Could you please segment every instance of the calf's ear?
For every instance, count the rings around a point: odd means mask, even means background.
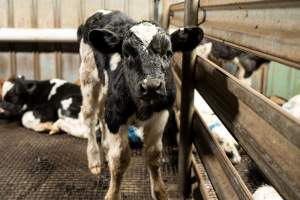
[[[187,27],[181,28],[172,33],[171,36],[172,49],[174,52],[179,51],[190,51],[194,49],[195,47],[199,45],[203,38],[203,32],[201,28],[199,27],[194,26],[192,27]]]
[[[105,53],[109,53],[120,52],[121,48],[121,38],[115,33],[107,29],[94,29],[89,32],[88,37],[91,44],[94,48],[100,52]]]

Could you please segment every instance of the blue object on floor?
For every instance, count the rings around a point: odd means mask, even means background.
[[[128,129],[128,133],[129,143],[132,148],[141,148],[143,146],[143,142],[142,142],[140,137],[138,136],[136,130],[137,132],[137,128],[133,126],[129,126]]]
[[[132,148],[141,148],[143,145],[143,143],[141,139],[137,134],[137,128],[133,126],[129,126],[128,129],[128,133],[129,143]],[[97,127],[96,130],[96,137],[98,142],[102,141],[101,140],[101,132],[100,127]]]
[[[134,143],[136,142],[140,142],[140,138],[138,136],[136,132],[137,129],[133,126],[129,126],[128,129],[128,133],[129,141]]]

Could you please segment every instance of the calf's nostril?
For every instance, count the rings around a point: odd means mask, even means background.
[[[139,86],[140,93],[144,95],[147,93],[147,88],[146,84],[142,83],[140,83]]]

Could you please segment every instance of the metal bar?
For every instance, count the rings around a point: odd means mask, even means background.
[[[248,154],[256,163],[260,169],[284,198],[288,200],[296,199],[300,199],[300,170],[298,166],[300,166],[300,122],[285,112],[265,97],[252,89],[244,86],[235,78],[205,58],[198,57],[196,64],[196,88],[218,116],[226,127],[235,137]]]
[[[248,4],[255,5],[253,4],[257,5],[262,4],[272,3],[283,2],[280,0],[204,0],[201,2],[201,6],[204,7],[218,7],[233,6],[250,5]]]
[[[217,195],[219,199],[231,200],[235,200],[244,199],[242,200],[252,199],[252,195],[248,189],[240,176],[227,157],[225,153],[221,148],[219,144],[216,140],[211,134],[208,130],[208,128],[205,124],[202,118],[201,120],[200,114],[196,112],[194,115],[193,126],[194,143],[197,150],[205,168],[213,185]]]
[[[1,28],[0,31],[0,42],[77,42],[77,40],[76,29],[66,28],[47,29],[31,28]]]
[[[55,54],[56,72],[56,77],[58,78],[62,78],[63,74],[62,71],[62,54],[61,50],[62,48],[60,44],[56,44],[55,47],[56,51],[57,50]],[[54,12],[54,27],[56,28],[60,28],[61,26],[61,2],[59,0],[55,0],[55,4],[53,12]]]
[[[155,20],[158,24],[159,22],[159,18],[158,14],[159,8],[159,1],[161,0],[154,0],[154,22]]]
[[[180,121],[181,119],[180,132],[179,155],[179,190],[183,198],[189,197],[191,190],[190,175],[191,177],[191,147],[192,143],[191,128],[193,109],[194,87],[194,64],[195,58],[192,52],[183,52],[183,60],[182,64],[183,68],[182,73],[182,85],[181,110],[181,114]],[[185,0],[185,25],[197,25],[198,4],[198,0]]]

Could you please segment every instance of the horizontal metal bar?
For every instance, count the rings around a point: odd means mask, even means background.
[[[77,30],[75,29],[51,29],[25,28],[0,28],[0,42],[77,42]]]
[[[244,86],[234,77],[223,70],[207,59],[198,57],[196,64],[196,88],[202,96],[221,120],[226,127],[235,137],[248,154],[256,163],[262,171],[284,198],[289,199],[300,199],[300,170],[298,166],[300,166],[300,122],[295,119],[265,97],[252,89]]]
[[[245,5],[253,4],[251,5],[256,5],[272,3],[280,2],[282,0],[204,0],[201,2],[201,6],[204,7],[218,7],[235,6],[241,6],[247,4]]]

